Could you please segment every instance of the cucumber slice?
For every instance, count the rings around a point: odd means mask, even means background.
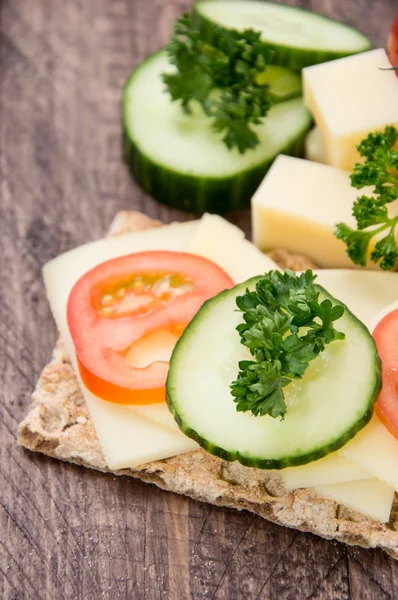
[[[125,159],[140,186],[158,200],[172,207],[197,212],[209,212],[220,213],[248,206],[252,195],[257,188],[276,155],[282,153],[298,156],[302,154],[304,137],[311,124],[310,114],[304,106],[301,98],[279,103],[272,107],[263,123],[254,127],[261,141],[258,146],[242,155],[235,149],[230,151],[222,141],[222,135],[213,131],[210,120],[204,115],[200,106],[195,107],[194,115],[185,115],[179,104],[171,101],[162,81],[161,73],[174,68],[168,62],[166,52],[162,51],[147,58],[132,74],[126,84],[123,95],[123,120],[125,139]],[[275,83],[276,93],[281,97],[292,92],[295,86],[284,84],[280,78]]]
[[[248,413],[238,413],[228,385],[236,378],[239,361],[252,358],[248,350],[241,343],[235,328],[241,320],[241,314],[236,311],[236,296],[243,294],[247,287],[253,290],[259,278],[255,278],[222,293],[205,303],[186,329],[173,351],[166,387],[168,404],[181,430],[209,452],[229,461],[237,460],[247,466],[269,469],[279,469],[290,466],[298,466],[318,459],[340,448],[369,422],[381,386],[380,363],[374,341],[366,327],[346,308],[343,316],[338,322],[338,328],[346,334],[346,340],[333,342],[312,362],[301,380],[295,380],[284,389],[287,411],[284,421],[267,416],[255,417]],[[320,287],[321,296],[330,298],[334,304],[340,303]]]
[[[239,30],[250,28],[261,32],[264,44],[276,52],[274,62],[292,69],[300,69],[307,66],[365,51],[371,48],[371,41],[357,30],[349,26],[316,13],[299,8],[256,0],[198,0],[194,7],[194,19],[206,39],[211,42],[218,34],[218,27]]]
[[[275,104],[276,103],[286,101],[300,96],[302,92],[302,83],[300,75],[284,67],[276,65],[268,65],[266,71],[257,77],[258,84],[266,84],[270,86],[270,93]]]

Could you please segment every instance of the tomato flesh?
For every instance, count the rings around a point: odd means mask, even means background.
[[[394,310],[382,318],[374,330],[373,335],[382,364],[382,389],[375,408],[377,414],[389,431],[398,439],[398,310]]]
[[[87,273],[75,284],[68,299],[67,312],[68,325],[75,348],[80,374],[85,385],[94,394],[108,401],[125,404],[151,404],[165,401],[165,384],[169,363],[164,360],[156,360],[144,367],[134,366],[129,358],[133,346],[150,334],[161,331],[168,332],[178,338],[205,300],[234,285],[232,279],[219,267],[207,259],[192,254],[160,251],[138,253],[121,257],[102,263]]]
[[[393,66],[398,66],[398,14],[397,14],[394,21],[390,35],[388,41],[388,49],[389,59]],[[398,71],[396,71],[397,77],[398,75]]]

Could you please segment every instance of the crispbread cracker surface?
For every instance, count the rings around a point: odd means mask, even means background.
[[[182,455],[146,464],[139,468],[111,471],[118,475],[128,475],[168,490],[216,505],[248,510],[278,524],[313,533],[326,538],[364,547],[380,547],[398,560],[398,500],[396,494],[389,524],[379,524],[330,500],[320,497],[308,488],[287,492],[278,473],[245,467],[237,463],[229,463],[200,450]],[[40,452],[52,457],[102,471],[109,472],[87,407],[63,344],[59,341],[54,350],[51,362],[45,366],[32,397],[32,403],[26,417],[19,427],[19,443],[30,450]],[[140,213],[125,211],[116,216],[110,228],[110,236],[160,226],[161,221],[155,221]],[[283,250],[275,250],[271,255],[283,268],[300,269],[316,266],[304,257],[290,254]]]

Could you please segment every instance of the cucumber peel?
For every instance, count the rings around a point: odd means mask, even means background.
[[[173,67],[168,63],[167,53],[163,50],[149,57],[131,74],[124,87],[122,103],[122,115],[124,135],[124,152],[125,160],[138,184],[160,202],[172,207],[193,212],[204,212],[223,213],[249,206],[250,199],[276,156],[280,153],[302,156],[304,139],[311,125],[311,117],[300,97],[280,102],[272,107],[262,123],[253,127],[260,139],[258,146],[242,155],[235,149],[229,150],[222,141],[222,135],[212,129],[210,120],[197,105],[193,107],[193,115],[185,115],[178,103],[173,102],[165,90],[160,74]],[[280,100],[298,93],[298,78],[285,71],[282,78],[280,74],[271,85],[271,93],[274,88]]]
[[[371,48],[371,41],[359,31],[343,23],[305,9],[258,0],[198,0],[194,6],[194,21],[204,37],[211,43],[219,27],[229,30],[243,30],[249,28],[262,32],[262,40],[266,47],[275,50],[274,63],[296,70],[312,65],[365,51]]]
[[[284,420],[274,419],[268,415],[259,417],[237,412],[230,391],[230,385],[238,371],[238,362],[247,358],[235,328],[241,318],[235,310],[236,297],[245,292],[246,288],[253,289],[259,278],[255,278],[226,291],[206,302],[188,326],[179,340],[172,354],[166,388],[168,406],[181,430],[210,453],[229,461],[238,461],[246,466],[267,469],[281,469],[311,462],[339,449],[351,439],[370,421],[381,386],[381,366],[373,338],[365,326],[345,307],[344,315],[339,321],[339,328],[346,334],[346,340],[329,346],[314,360],[302,379],[293,382],[286,387],[287,412]],[[321,297],[329,298],[334,305],[341,303],[319,286]]]

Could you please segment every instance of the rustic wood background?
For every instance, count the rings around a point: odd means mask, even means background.
[[[45,599],[148,599],[186,599],[249,600],[254,599],[379,600],[398,598],[398,564],[381,552],[351,548],[276,526],[251,515],[204,505],[131,480],[88,471],[23,451],[16,443],[17,424],[25,414],[35,381],[49,357],[57,335],[43,291],[40,270],[46,260],[76,245],[103,235],[116,211],[132,207],[167,221],[188,217],[160,206],[133,184],[120,158],[120,87],[130,71],[147,54],[166,42],[175,16],[190,4],[189,0],[0,0],[0,339],[0,598],[4,600]],[[297,3],[358,26],[379,46],[385,44],[398,0],[306,0]],[[230,216],[249,233],[248,212]]]

